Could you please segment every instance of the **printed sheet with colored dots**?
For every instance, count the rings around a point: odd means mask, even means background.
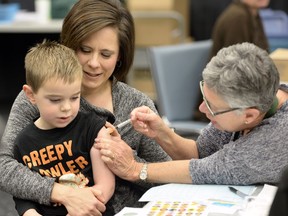
[[[208,215],[207,206],[208,205],[202,204],[199,202],[191,202],[165,201],[155,201],[151,206],[149,212],[147,216],[206,216]]]

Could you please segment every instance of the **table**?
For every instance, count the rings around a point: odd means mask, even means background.
[[[228,189],[228,185],[200,185],[178,184],[165,184],[167,185],[157,186],[150,189],[141,197],[139,201],[144,201],[149,202],[142,208],[125,208],[115,216],[134,215],[159,215],[157,214],[166,215],[179,215],[180,212],[185,214],[186,210],[188,214],[193,212],[198,215],[209,216],[261,216],[268,215],[269,210],[275,195],[277,187],[270,185],[257,185],[256,187],[244,186],[232,186],[237,188],[245,193],[250,195],[244,198],[235,196]]]

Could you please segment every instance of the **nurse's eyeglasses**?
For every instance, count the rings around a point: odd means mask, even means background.
[[[243,108],[232,108],[222,111],[215,112],[213,111],[212,110],[209,103],[204,94],[203,89],[204,81],[202,81],[204,80],[200,81],[200,88],[203,98],[203,102],[204,100],[205,104],[209,111],[212,116],[215,116],[229,112],[241,109]]]

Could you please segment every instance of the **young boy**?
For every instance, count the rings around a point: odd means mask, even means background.
[[[37,106],[40,114],[39,118],[22,130],[16,140],[15,157],[18,161],[24,164],[34,171],[38,172],[41,176],[51,177],[60,182],[66,182],[68,185],[78,187],[92,186],[102,191],[104,198],[106,204],[113,194],[115,186],[115,178],[113,174],[102,161],[98,150],[92,147],[96,136],[101,136],[110,137],[109,131],[104,127],[106,120],[101,118],[91,111],[90,113],[83,113],[79,112],[82,75],[82,68],[77,59],[73,51],[66,47],[55,42],[45,41],[30,49],[25,58],[26,79],[26,83],[23,87],[24,91],[31,103]],[[25,200],[14,198],[19,215],[25,214],[26,215],[67,215],[67,211],[64,205],[55,205],[47,206]]]

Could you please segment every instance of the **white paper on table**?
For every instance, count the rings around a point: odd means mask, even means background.
[[[120,212],[115,215],[116,216],[139,216],[148,215],[149,211],[149,209],[147,208],[136,208],[126,207],[124,208],[120,211]]]
[[[255,197],[255,199],[248,203],[245,209],[241,215],[250,216],[266,216],[269,214],[270,208],[274,199],[276,193],[278,188],[275,186],[265,184],[263,188],[257,197]]]
[[[228,187],[230,185],[204,185],[182,184],[164,184],[166,185],[157,186],[150,189],[139,199],[140,202],[159,201],[190,201],[199,200],[203,201],[208,200],[220,200],[238,203],[242,203],[244,199],[231,192]],[[242,192],[251,195],[257,187],[254,186],[233,186]]]

